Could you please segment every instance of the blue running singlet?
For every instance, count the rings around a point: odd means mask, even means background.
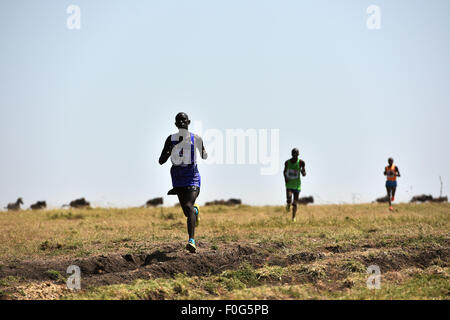
[[[171,173],[172,183],[173,187],[184,187],[193,186],[200,187],[201,181],[200,173],[199,173],[196,161],[195,139],[194,134],[186,131],[184,135],[180,132],[171,136],[171,140],[173,147],[171,157],[172,162]],[[183,137],[183,141],[179,142],[180,137]]]

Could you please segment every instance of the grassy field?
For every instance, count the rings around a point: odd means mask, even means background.
[[[5,299],[450,299],[449,253],[450,249],[450,204],[398,204],[395,212],[388,212],[386,205],[372,204],[352,205],[300,206],[296,223],[290,222],[290,216],[282,206],[252,207],[248,206],[226,207],[218,206],[201,208],[201,223],[195,232],[199,251],[195,254],[187,253],[184,248],[187,238],[185,219],[180,209],[175,207],[153,208],[63,210],[0,212],[0,298]],[[81,266],[81,290],[73,291],[66,288],[67,267],[73,264]],[[379,266],[381,273],[381,289],[367,289],[367,268],[371,265]]]

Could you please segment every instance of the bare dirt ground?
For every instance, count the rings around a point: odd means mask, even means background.
[[[17,261],[8,263],[0,262],[0,278],[15,277],[27,281],[27,285],[19,285],[8,290],[9,295],[2,298],[23,299],[56,299],[68,292],[64,281],[55,279],[54,273],[49,273],[48,270],[56,271],[62,275],[66,275],[67,266],[74,265],[80,266],[82,278],[81,283],[82,289],[98,286],[129,283],[137,279],[152,279],[168,277],[183,273],[189,276],[208,276],[221,273],[226,270],[235,270],[245,262],[256,268],[267,266],[278,266],[285,267],[298,264],[310,264],[319,260],[324,267],[322,271],[331,282],[330,289],[335,285],[348,286],[348,282],[342,282],[351,271],[342,266],[342,261],[356,261],[365,266],[376,264],[385,272],[414,268],[425,269],[437,260],[448,261],[450,250],[450,240],[445,246],[415,248],[392,248],[388,251],[384,248],[379,248],[369,245],[350,247],[330,246],[315,251],[294,251],[282,244],[232,243],[222,246],[212,245],[206,242],[199,242],[197,254],[187,253],[182,242],[169,243],[144,253],[134,254],[113,254],[71,259],[66,258],[40,259],[29,261]],[[266,279],[266,283],[287,281],[294,283],[317,282],[317,274],[306,274],[290,275],[282,279]],[[162,299],[165,297],[156,295],[149,299]]]

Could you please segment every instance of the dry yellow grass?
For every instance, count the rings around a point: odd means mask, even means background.
[[[163,282],[166,289],[181,281],[190,294],[178,294],[167,289],[167,298],[247,298],[287,297],[293,299],[312,298],[368,298],[363,279],[367,275],[356,265],[371,255],[376,258],[383,252],[398,254],[401,250],[418,252],[439,248],[449,250],[450,228],[450,204],[398,204],[395,212],[389,212],[385,205],[373,204],[349,205],[300,206],[296,223],[291,222],[289,213],[281,206],[252,207],[248,206],[228,207],[218,206],[201,208],[201,223],[196,232],[197,241],[213,248],[234,243],[270,244],[281,249],[273,253],[286,256],[298,252],[324,253],[322,258],[305,266],[301,264],[280,267],[278,271],[289,275],[291,282],[286,284],[281,281],[247,283],[240,280],[243,285],[223,287],[219,280],[223,275],[201,277],[195,281],[204,284],[203,289],[193,290],[190,278],[146,280],[137,284],[149,290]],[[103,208],[76,210],[71,209],[57,210],[0,212],[0,266],[10,263],[38,259],[73,257],[87,257],[120,253],[144,253],[166,243],[184,243],[187,239],[186,222],[180,208],[174,207],[152,208],[109,209]],[[376,297],[385,298],[403,296],[401,290],[421,285],[423,289],[417,298],[437,295],[440,299],[448,296],[448,260],[440,264],[441,275],[430,272],[432,266],[426,266],[409,276],[387,278],[386,292]],[[88,298],[118,298],[118,292],[129,298],[140,298],[132,292],[137,289],[136,285],[125,284],[82,293]],[[335,263],[346,276],[338,279],[342,288],[334,293],[327,281],[331,268]],[[298,275],[308,270],[314,273],[321,269],[326,275],[324,279],[315,279],[300,285]],[[27,284],[17,278],[17,284],[3,280],[5,288]],[[258,274],[275,272],[267,266],[253,270]],[[433,284],[438,290],[424,286],[424,279]],[[347,284],[351,287],[350,293],[342,289]],[[411,292],[405,297],[415,297]]]

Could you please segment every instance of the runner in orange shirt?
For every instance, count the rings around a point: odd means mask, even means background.
[[[385,167],[384,175],[387,177],[386,183],[387,197],[388,195],[389,205],[389,210],[393,211],[392,203],[395,199],[395,195],[397,184],[397,177],[400,177],[400,173],[398,168],[395,164],[394,166],[394,162],[393,158],[389,158],[388,163],[389,165]]]

